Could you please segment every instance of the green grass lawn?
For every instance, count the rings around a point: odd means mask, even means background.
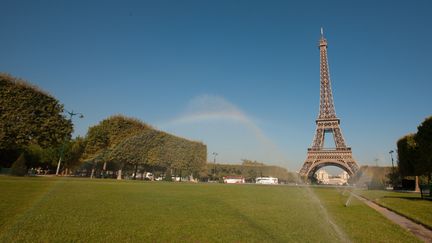
[[[312,188],[285,186],[198,184],[128,181],[78,179],[58,178],[26,178],[0,177],[0,242],[238,242],[413,242],[417,242],[416,238],[408,232],[389,221],[362,203],[354,199],[349,207],[343,206],[349,194],[333,188]]]
[[[426,200],[422,200],[420,194],[414,193],[407,193],[387,191],[374,190],[362,191],[358,193],[394,211],[406,216],[431,228],[432,228],[432,201]]]

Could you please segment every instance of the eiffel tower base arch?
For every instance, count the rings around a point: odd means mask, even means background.
[[[352,155],[351,148],[346,148],[327,150],[318,149],[316,150],[310,148],[308,151],[307,157],[299,173],[301,177],[308,180],[312,179],[315,173],[321,168],[327,166],[335,166],[340,168],[348,173],[351,178],[359,169],[358,165],[353,158]]]

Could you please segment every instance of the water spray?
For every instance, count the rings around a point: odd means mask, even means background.
[[[353,195],[354,192],[352,192],[354,191],[350,192],[350,194],[344,206],[347,207],[349,206],[352,199]]]

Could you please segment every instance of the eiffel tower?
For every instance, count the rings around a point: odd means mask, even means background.
[[[313,140],[312,147],[308,148],[307,157],[299,173],[303,178],[305,177],[309,179],[313,177],[316,171],[325,166],[335,166],[340,168],[347,172],[351,176],[355,174],[358,171],[359,167],[352,155],[351,148],[346,146],[341,130],[339,117],[337,118],[334,105],[329,72],[327,53],[327,41],[324,37],[322,27],[321,30],[321,37],[319,41],[320,59],[320,105],[319,114],[316,123],[316,128],[315,135]],[[324,148],[324,139],[326,134],[332,133],[336,148]]]

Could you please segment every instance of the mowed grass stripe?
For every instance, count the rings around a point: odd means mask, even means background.
[[[1,199],[0,212],[9,211],[9,213],[1,213],[0,242],[98,242],[109,241],[132,242],[336,242],[341,240],[329,224],[317,202],[312,201],[310,195],[303,187],[243,185],[165,183],[152,182],[50,178],[21,178],[1,177],[0,184],[3,195],[10,195]],[[358,202],[354,201],[351,207],[345,208],[343,204],[347,197],[333,189],[313,189],[313,193],[317,195],[332,219],[347,235],[349,239],[358,242],[369,242],[373,239],[379,239],[374,242],[417,241],[414,237]],[[18,223],[13,219],[23,212]],[[40,198],[35,205],[31,203],[35,198]],[[13,197],[16,193],[21,195],[17,198]],[[378,231],[374,227],[381,227]]]

